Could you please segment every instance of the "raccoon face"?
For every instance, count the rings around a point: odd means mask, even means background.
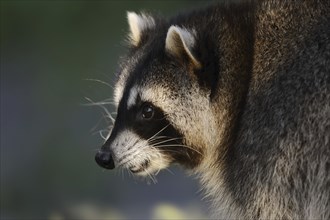
[[[96,155],[96,162],[102,167],[109,169],[116,167],[128,169],[135,174],[143,176],[154,174],[175,162],[190,168],[195,168],[202,162],[205,151],[205,146],[209,144],[216,127],[215,123],[210,116],[213,114],[210,102],[210,89],[201,86],[198,78],[194,73],[200,70],[201,65],[192,52],[195,42],[194,32],[175,26],[166,27],[166,23],[157,25],[165,30],[156,30],[156,22],[152,17],[128,12],[128,18],[131,31],[130,40],[132,47],[129,58],[123,61],[122,68],[115,86],[114,97],[117,107],[117,117],[109,138]]]

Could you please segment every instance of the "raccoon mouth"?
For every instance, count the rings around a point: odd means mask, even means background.
[[[141,172],[147,169],[149,165],[150,161],[149,163],[149,160],[145,160],[141,165],[137,166],[133,166],[129,168],[132,173],[136,174]]]

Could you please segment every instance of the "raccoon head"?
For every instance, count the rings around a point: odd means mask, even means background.
[[[210,77],[202,76],[205,69],[199,58],[203,56],[198,52],[197,39],[197,33],[193,30],[183,26],[170,24],[165,21],[144,14],[140,15],[128,12],[128,17],[130,32],[129,39],[130,49],[129,56],[121,61],[121,67],[115,87],[114,98],[117,109],[117,116],[110,136],[96,156],[97,163],[104,168],[112,169],[116,166],[127,169],[138,175],[144,176],[156,173],[173,163],[177,163],[192,169],[198,167],[205,159],[208,146],[213,144],[217,138],[217,123],[215,119],[211,101],[212,85],[215,80]]]

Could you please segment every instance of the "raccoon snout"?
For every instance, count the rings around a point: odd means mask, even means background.
[[[114,169],[115,167],[114,161],[110,152],[111,151],[107,151],[102,150],[98,151],[95,157],[95,160],[98,165],[106,169]]]

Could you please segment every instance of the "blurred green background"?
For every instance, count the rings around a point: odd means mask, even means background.
[[[112,84],[112,77],[117,67],[118,57],[126,51],[123,44],[128,28],[126,21],[126,11],[139,11],[143,10],[168,16],[175,14],[180,11],[207,5],[209,1],[121,1],[1,1],[1,219],[75,219],[138,218],[148,219],[153,218],[199,218],[207,216],[206,201],[201,200],[203,196],[199,189],[197,181],[187,175],[179,168],[171,167],[172,173],[164,171],[157,176],[158,184],[141,181],[129,176],[127,172],[102,170],[94,161],[94,156],[103,141],[98,132],[107,126],[102,115],[102,109],[96,106],[84,106],[88,102],[84,97],[99,101],[112,97],[112,89],[108,85],[85,79],[97,79]],[[111,106],[107,106],[111,112],[115,110]]]

